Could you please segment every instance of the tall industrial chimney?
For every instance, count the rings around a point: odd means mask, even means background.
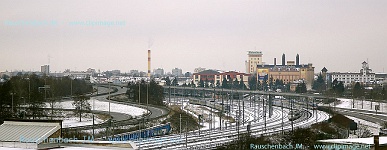
[[[150,75],[151,71],[150,73],[151,67],[151,50],[148,50],[148,76],[150,79]]]
[[[285,66],[285,60],[286,62],[285,58],[285,54],[283,54],[282,57],[282,66]]]
[[[274,66],[276,66],[276,58],[274,58]]]
[[[297,54],[296,57],[296,64],[298,67],[299,63],[299,54]]]

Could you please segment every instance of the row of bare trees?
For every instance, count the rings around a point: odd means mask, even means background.
[[[33,119],[47,116],[47,112],[43,110],[43,109],[48,101],[51,105],[55,101],[59,100],[63,97],[67,97],[84,94],[93,91],[92,85],[83,80],[72,79],[69,77],[62,77],[40,76],[33,74],[29,75],[25,74],[26,75],[19,75],[9,78],[4,82],[0,83],[0,121],[6,118],[31,118]]]

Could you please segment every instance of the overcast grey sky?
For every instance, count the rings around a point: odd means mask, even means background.
[[[250,1],[208,0],[157,0],[152,1],[102,0],[22,0],[0,0],[0,71],[23,70],[40,70],[40,66],[48,63],[48,56],[50,56],[50,68],[52,72],[56,71],[61,72],[65,69],[78,70],[84,70],[91,68],[104,70],[120,69],[123,73],[133,69],[147,71],[147,51],[149,47],[152,51],[152,70],[160,67],[169,72],[174,67],[182,68],[184,72],[188,71],[192,72],[194,68],[199,67],[245,71],[244,62],[247,58],[247,50],[262,50],[264,62],[272,64],[275,56],[278,64],[282,53],[286,54],[287,60],[294,60],[298,52],[301,63],[314,63],[316,73],[325,66],[330,71],[359,71],[362,62],[368,59],[371,67],[375,72],[387,71],[386,59],[387,55],[387,0],[344,0],[298,1],[288,0],[278,1],[272,0],[264,1],[254,0]],[[74,21],[80,22],[95,21],[117,21],[121,23],[110,26],[97,25],[73,25]],[[31,21],[40,22],[50,21],[46,24],[32,24]]]

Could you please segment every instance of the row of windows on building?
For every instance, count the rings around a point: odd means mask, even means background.
[[[361,76],[365,77],[366,76],[371,77],[375,77],[375,75],[333,75],[333,77],[363,77]]]
[[[204,79],[202,78],[206,79],[204,78],[208,78],[212,79],[216,76],[216,79],[220,79],[221,75],[201,75],[200,78]],[[231,77],[232,76],[228,75],[227,74],[226,79],[230,79]],[[199,78],[199,75],[195,75],[196,80],[198,78]],[[243,75],[239,75],[239,78],[243,78]]]
[[[354,81],[358,81],[362,80],[363,78],[332,78],[335,80],[335,79],[339,81],[349,81],[347,80],[352,81],[350,80]],[[364,80],[368,81],[366,80],[370,81],[374,81],[376,79],[374,78],[364,78],[364,79]]]

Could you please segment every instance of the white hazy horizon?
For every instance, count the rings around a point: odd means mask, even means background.
[[[103,71],[116,69],[126,72],[133,70],[147,71],[147,50],[152,49],[151,70],[163,68],[165,72],[170,72],[175,67],[180,68],[185,72],[193,72],[194,68],[201,67],[209,69],[230,70],[245,72],[245,61],[247,57],[247,51],[254,50],[263,51],[263,61],[267,64],[273,64],[273,59],[277,57],[277,64],[281,63],[282,54],[286,54],[286,60],[295,60],[295,55],[300,54],[300,64],[312,63],[317,74],[324,66],[331,72],[358,72],[361,68],[361,63],[368,60],[370,68],[375,72],[383,72],[386,68],[387,40],[387,1],[372,0],[368,1],[356,0],[319,0],[315,1],[301,0],[278,1],[274,0],[267,1],[245,0],[240,1],[222,0],[214,0],[210,1],[202,0],[193,1],[183,0],[147,1],[121,0],[87,0],[83,1],[67,0],[38,0],[34,1],[16,0],[0,0],[0,72],[8,70],[40,71],[40,66],[50,63],[50,72],[62,72],[66,69],[81,71],[90,68]]]

